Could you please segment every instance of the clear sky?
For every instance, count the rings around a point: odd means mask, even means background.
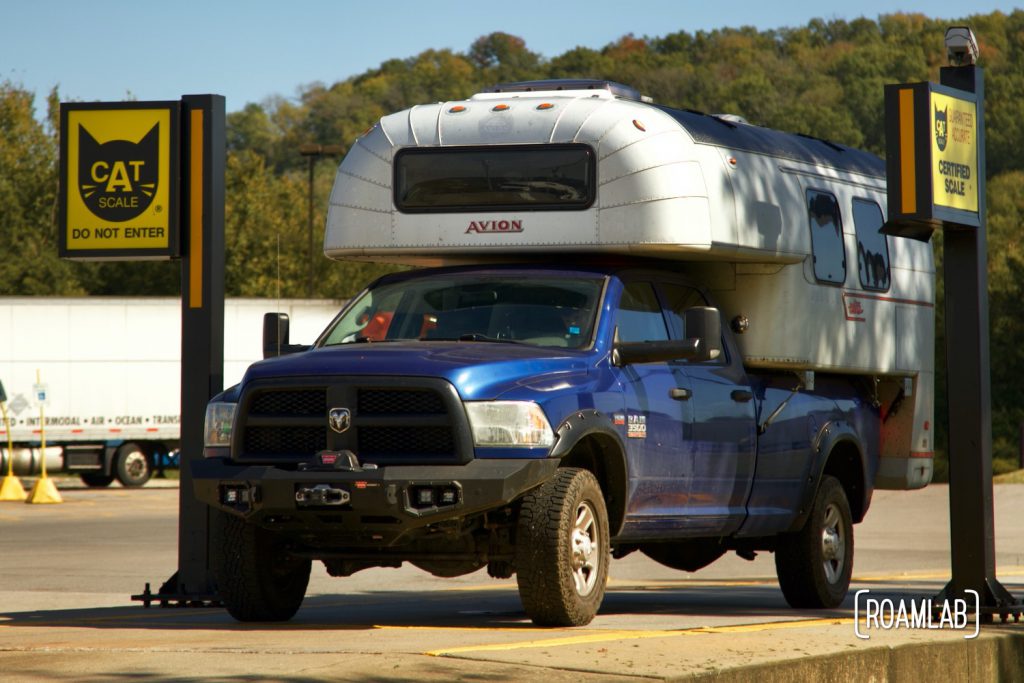
[[[530,49],[550,58],[577,46],[599,49],[629,32],[638,37],[751,25],[761,29],[802,26],[814,17],[850,19],[904,11],[950,20],[998,9],[1010,13],[1016,4],[987,0],[833,0],[772,2],[768,0],[591,0],[584,2],[549,0],[488,0],[473,2],[414,0],[365,1],[325,0],[0,0],[0,81],[8,80],[36,92],[38,109],[52,86],[58,85],[62,100],[173,100],[185,94],[225,94],[229,112],[274,95],[293,98],[301,85],[319,81],[327,85],[373,68],[386,59],[411,57],[428,48],[465,52],[476,38],[498,30],[522,37]]]

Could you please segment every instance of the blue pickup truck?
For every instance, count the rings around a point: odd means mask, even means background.
[[[484,568],[495,578],[516,575],[525,611],[539,624],[578,625],[591,621],[602,601],[610,560],[637,550],[670,567],[693,572],[732,550],[750,558],[758,550],[775,551],[781,586],[790,604],[803,607],[834,607],[846,596],[853,560],[853,524],[862,519],[869,505],[877,461],[877,408],[846,378],[817,376],[814,391],[799,390],[794,374],[745,371],[737,345],[705,292],[667,268],[627,265],[533,266],[431,268],[384,277],[354,299],[311,348],[284,347],[292,353],[253,364],[242,383],[216,398],[208,410],[206,459],[192,468],[199,497],[218,511],[213,529],[217,584],[231,614],[242,620],[287,620],[300,608],[313,559],[322,560],[332,575],[346,576],[365,568],[411,563],[438,576],[456,576]]]
[[[741,119],[655,105],[628,86],[598,81],[544,81],[501,85],[461,101],[422,105],[384,117],[355,141],[337,171],[325,225],[324,252],[329,258],[383,261],[417,267],[379,279],[354,298],[310,348],[289,343],[285,317],[271,314],[264,323],[264,359],[207,407],[205,459],[192,465],[196,495],[212,508],[211,564],[221,598],[239,620],[288,620],[300,607],[314,559],[335,576],[408,562],[437,576],[457,576],[485,568],[492,577],[516,577],[525,612],[539,625],[586,625],[600,608],[611,560],[638,551],[679,571],[697,571],[731,550],[750,560],[758,551],[773,551],[783,594],[797,608],[834,607],[847,595],[854,555],[853,525],[864,519],[874,488],[911,489],[928,485],[933,463],[934,265],[930,245],[885,235],[885,164],[873,155],[830,142],[754,126]]]

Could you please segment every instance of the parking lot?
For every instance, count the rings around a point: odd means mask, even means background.
[[[853,592],[866,589],[878,596],[920,598],[935,595],[949,577],[948,488],[936,485],[919,492],[878,492],[866,521],[857,527],[857,557],[850,599],[839,609],[827,613],[790,610],[776,584],[772,556],[762,553],[752,563],[731,555],[695,575],[666,569],[637,554],[613,563],[609,591],[599,616],[585,629],[538,629],[531,624],[520,608],[514,580],[491,580],[482,572],[455,579],[437,579],[414,568],[368,570],[344,579],[332,578],[316,566],[306,600],[295,620],[283,625],[238,624],[220,609],[142,607],[128,598],[149,582],[155,590],[176,568],[177,490],[172,482],[156,482],[140,490],[65,488],[63,505],[0,504],[0,672],[6,680],[214,679],[222,680],[537,680],[698,679],[720,673],[743,679],[782,680],[842,671],[898,680],[920,676],[921,666],[966,667],[972,674],[1024,672],[1024,623],[986,626],[978,640],[964,640],[965,631],[904,629],[873,632],[867,641],[856,637],[853,620]],[[995,492],[997,565],[1000,580],[1018,597],[1024,595],[1024,485],[999,485]]]

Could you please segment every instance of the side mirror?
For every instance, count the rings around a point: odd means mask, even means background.
[[[290,345],[289,340],[290,317],[284,313],[265,313],[263,323],[263,359],[289,354],[308,349],[307,345]]]
[[[693,307],[685,311],[683,317],[685,340],[634,342],[617,342],[617,333],[612,355],[612,362],[618,366],[640,363],[665,362],[676,360],[690,360],[699,362],[717,359],[721,354],[721,318],[718,309],[710,307]]]
[[[3,385],[2,381],[0,381],[0,403],[5,403],[7,400],[7,396],[5,391]]]
[[[263,321],[263,359],[280,356],[289,344],[289,337],[290,319],[288,315],[283,313],[265,313]]]
[[[688,340],[700,340],[697,355],[692,359],[698,361],[705,361],[714,360],[720,357],[722,352],[721,339],[721,316],[718,308],[708,307],[693,307],[686,310],[683,315],[684,333]]]
[[[642,363],[665,362],[675,360],[696,358],[699,353],[699,341],[694,339],[688,339],[680,341],[673,340],[636,342],[620,342],[615,345],[612,355],[612,362],[618,366]]]

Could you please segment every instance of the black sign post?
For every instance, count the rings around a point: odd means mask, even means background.
[[[970,605],[979,604],[979,618],[990,622],[995,614],[1005,619],[1022,614],[1022,606],[996,579],[995,562],[986,233],[983,74],[971,55],[966,64],[940,68],[940,85],[928,83],[886,86],[887,161],[889,220],[883,229],[886,234],[928,241],[936,228],[943,230],[945,315],[947,372],[950,523],[952,579],[938,596],[940,600],[964,599]],[[969,29],[963,28],[947,32],[947,45],[954,31],[960,35],[963,51]],[[971,50],[976,50],[971,33]]]
[[[943,230],[947,389],[949,430],[950,515],[952,579],[939,596],[944,599],[970,599],[969,591],[977,592],[982,611],[990,618],[997,613],[1005,620],[1010,614],[1021,615],[1021,604],[997,581],[995,566],[988,302],[983,105],[984,96],[983,73],[978,66],[941,67],[940,82],[945,86],[974,94],[978,103],[978,176],[979,228],[966,228],[950,225]]]
[[[182,342],[181,365],[181,426],[178,570],[161,588],[158,595],[147,594],[132,597],[148,602],[155,599],[164,604],[170,601],[191,605],[203,605],[217,602],[216,591],[209,570],[209,508],[194,497],[190,462],[203,458],[205,408],[209,400],[223,389],[224,276],[225,254],[224,225],[226,140],[225,135],[225,98],[217,95],[192,95],[182,98],[182,122],[183,126],[182,167],[185,181],[182,185]]]

